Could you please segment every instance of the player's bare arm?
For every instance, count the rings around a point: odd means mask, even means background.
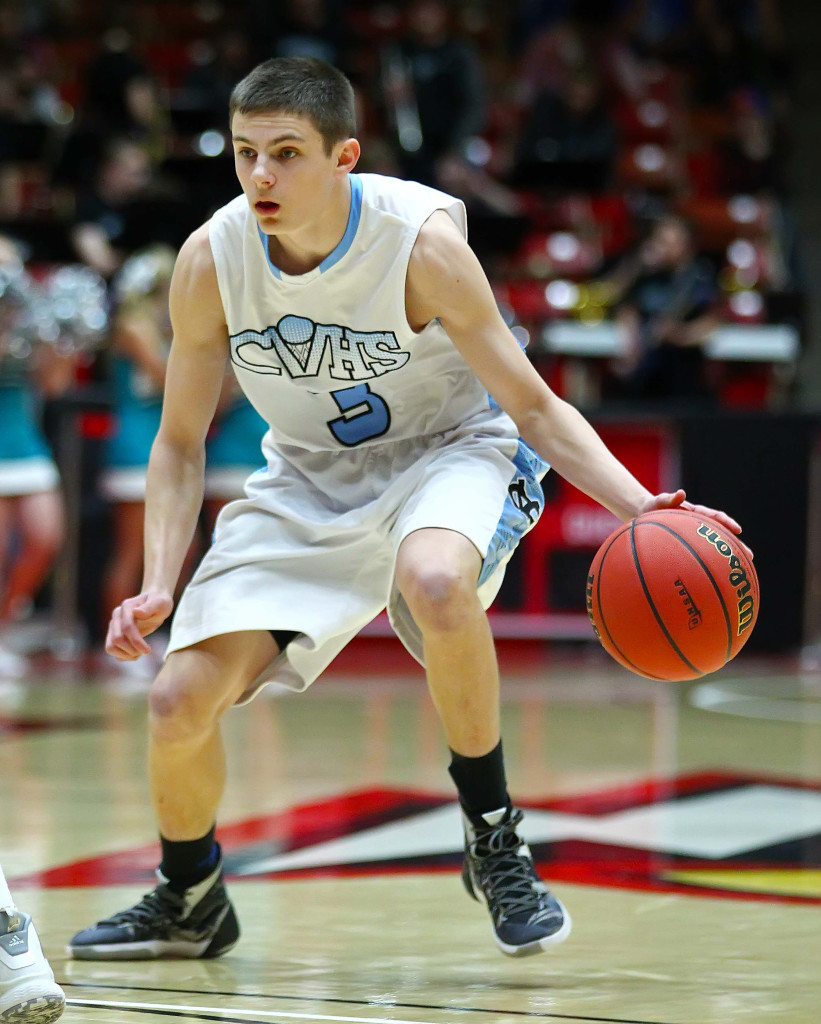
[[[714,517],[735,532],[741,531],[737,523],[724,513],[686,502],[683,490],[653,496],[609,451],[587,420],[577,410],[554,393],[542,379],[505,325],[486,277],[476,257],[449,216],[443,211],[436,211],[422,227],[410,259],[406,289],[406,303],[409,322],[417,330],[438,316],[452,341],[496,401],[513,418],[523,439],[563,477],[625,521],[651,509],[681,505]]]
[[[161,424],[151,452],[147,476],[145,534],[145,569],[141,595],[129,599],[113,612],[106,643],[108,652],[123,660],[133,659],[151,650],[143,638],[168,618],[173,606],[172,595],[197,522],[203,495],[205,437],[218,402],[228,356],[228,336],[208,236],[207,224],[192,234],[179,253],[171,284],[170,303],[173,340],[167,368]]]

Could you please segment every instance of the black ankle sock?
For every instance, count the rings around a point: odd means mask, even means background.
[[[215,825],[200,839],[189,841],[171,841],[160,835],[162,854],[160,871],[169,882],[172,889],[182,891],[204,880],[215,868],[220,858],[220,848],[215,839]]]
[[[498,809],[510,804],[510,798],[507,789],[501,739],[495,748],[486,754],[478,757],[466,757],[451,750],[452,759],[449,768],[450,775],[456,785],[461,803],[467,813],[474,816]]]

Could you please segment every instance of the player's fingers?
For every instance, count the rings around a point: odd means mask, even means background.
[[[130,660],[134,660],[141,655],[132,651],[131,645],[126,643],[122,638],[115,638],[107,637],[105,645],[105,652],[121,661]]]
[[[145,654],[150,653],[151,649],[143,637],[134,618],[133,609],[132,605],[127,601],[120,606],[121,612],[121,634],[123,638],[131,648],[135,654],[141,653]]]
[[[647,511],[660,510],[679,507],[684,503],[685,493],[683,489],[680,489],[675,492],[663,492],[654,496],[648,506]]]
[[[118,606],[112,613],[107,632],[105,643],[105,648],[108,653],[114,653],[114,649],[120,644],[122,638],[120,616],[120,610]]]
[[[742,528],[738,522],[726,513],[722,511],[699,505],[693,505],[691,510],[708,517],[714,519],[738,535]]]
[[[137,653],[133,653],[130,649],[126,649],[120,646],[106,646],[106,652],[121,662],[130,661],[135,661],[143,655]]]
[[[105,643],[105,649],[108,654],[122,661],[130,661],[135,659],[140,656],[138,652],[134,652],[130,644],[124,639],[119,631],[119,628],[112,619],[107,635]]]
[[[742,531],[742,527],[737,521],[725,513],[719,510],[715,510],[704,506],[694,505],[690,510],[695,511],[699,514],[708,518],[712,518],[738,536]],[[750,559],[754,560],[754,552],[739,538],[738,543]]]

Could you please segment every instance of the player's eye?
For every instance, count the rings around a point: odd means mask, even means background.
[[[237,152],[238,156],[244,159],[253,159],[256,154],[252,149],[245,147],[241,147]]]
[[[298,155],[298,151],[291,148],[287,148],[280,151],[279,155],[281,159],[289,160],[293,158]]]

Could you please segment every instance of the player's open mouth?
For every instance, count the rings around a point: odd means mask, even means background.
[[[279,204],[273,201],[261,200],[255,203],[254,206],[256,211],[261,214],[271,214],[276,212],[279,208]]]

